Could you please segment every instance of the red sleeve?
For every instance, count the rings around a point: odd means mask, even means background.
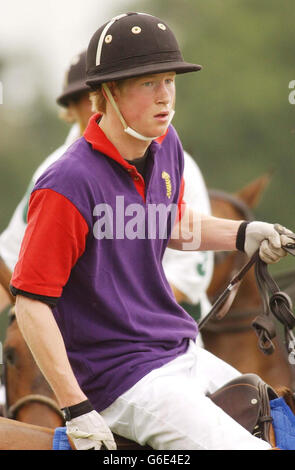
[[[84,218],[75,206],[64,196],[50,189],[43,189],[34,191],[30,199],[28,215],[28,225],[23,240],[18,261],[15,268],[11,282],[13,289],[39,295],[57,298],[61,296],[62,290],[68,279],[72,268],[83,253],[85,249],[86,238],[89,231],[88,226]]]
[[[185,210],[186,204],[186,203],[183,199],[184,194],[185,182],[183,177],[182,176],[178,202],[178,209],[177,218],[175,223],[179,222],[181,220]]]

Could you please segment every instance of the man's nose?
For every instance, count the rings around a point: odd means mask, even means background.
[[[157,102],[169,103],[171,99],[171,94],[166,83],[164,82],[160,82],[157,88]]]

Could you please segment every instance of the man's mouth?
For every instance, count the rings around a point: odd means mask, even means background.
[[[168,111],[164,111],[160,113],[159,113],[154,116],[155,118],[164,119],[168,117],[169,116],[169,112]]]

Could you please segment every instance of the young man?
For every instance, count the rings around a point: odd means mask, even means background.
[[[26,192],[15,210],[7,227],[0,235],[0,257],[5,264],[0,270],[3,275],[0,280],[6,286],[8,277],[13,270],[17,261],[23,236],[27,225],[27,214],[30,194],[36,182],[45,170],[60,157],[73,142],[83,135],[89,120],[93,113],[91,109],[91,103],[88,97],[90,89],[86,84],[86,51],[73,57],[69,66],[65,73],[62,94],[57,98],[57,102],[63,109],[60,115],[61,119],[73,125],[64,143],[44,160],[34,173]],[[209,284],[213,269],[213,253],[196,252],[189,254],[167,249],[163,259],[164,271],[178,302],[185,302],[193,310],[205,314],[210,306],[206,294],[206,290]],[[197,165],[189,154],[185,151],[184,156],[185,161],[184,174],[186,183],[185,190],[185,200],[199,211],[203,213],[210,213],[210,205],[206,186],[202,175]],[[7,307],[11,300],[2,285],[0,285],[0,312]],[[8,268],[6,276],[6,267]]]
[[[226,250],[243,249],[249,257],[258,249],[265,262],[275,262],[285,255],[282,245],[290,239],[275,232],[273,225],[261,222],[244,223],[195,214],[183,201],[183,150],[175,130],[170,124],[174,109],[175,95],[175,74],[200,70],[200,66],[184,62],[174,35],[164,21],[147,14],[128,13],[115,18],[100,28],[91,39],[87,54],[87,83],[96,91],[92,99],[100,112],[92,117],[83,137],[73,144],[64,155],[41,176],[35,186],[30,201],[28,225],[12,280],[12,292],[16,297],[16,315],[21,330],[36,360],[55,393],[65,413],[68,434],[78,449],[100,448],[103,441],[108,449],[116,448],[109,428],[117,433],[157,449],[269,449],[268,444],[252,436],[206,397],[206,392],[212,392],[239,374],[236,370],[196,345],[197,325],[187,313],[177,304],[164,274],[161,261],[167,245],[175,249]]]

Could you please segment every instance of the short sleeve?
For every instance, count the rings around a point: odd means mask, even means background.
[[[89,228],[83,216],[71,201],[61,194],[50,189],[41,189],[33,192],[30,199],[28,215],[28,223],[21,247],[18,261],[15,267],[11,282],[11,290],[14,295],[20,294],[39,299],[52,304],[61,296],[64,285],[67,283],[71,270],[84,251]]]

